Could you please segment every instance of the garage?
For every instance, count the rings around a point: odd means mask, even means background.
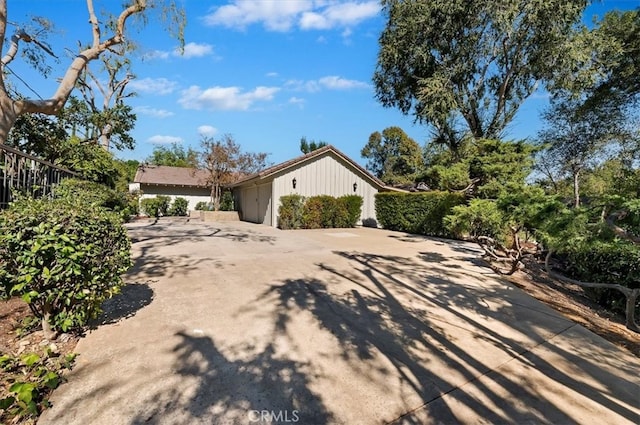
[[[282,196],[296,194],[306,197],[325,195],[336,197],[347,195],[359,195],[364,199],[359,224],[376,226],[375,205],[375,194],[381,191],[394,190],[372,175],[354,161],[332,146],[328,145],[305,155],[268,168],[260,172],[243,179],[230,186],[242,220],[277,227],[279,201]]]

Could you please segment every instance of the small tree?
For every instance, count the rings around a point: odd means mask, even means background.
[[[207,175],[206,183],[211,186],[211,201],[215,211],[220,210],[221,200],[224,186],[233,182],[242,176],[253,174],[265,168],[266,164],[267,153],[248,153],[242,152],[240,145],[233,139],[231,135],[224,135],[220,141],[209,137],[203,137],[201,144],[202,149],[199,159],[199,168],[206,171]]]

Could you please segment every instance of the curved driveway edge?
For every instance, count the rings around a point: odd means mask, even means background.
[[[284,231],[247,223],[172,223],[160,221],[156,226],[148,223],[128,225],[134,244],[135,266],[127,276],[128,285],[120,296],[109,301],[101,324],[78,343],[77,365],[51,399],[53,407],[44,413],[38,424],[255,424],[278,423],[321,424],[577,423],[640,424],[640,368],[638,359],[572,322],[503,280],[476,262],[477,250],[472,244],[421,237],[369,228],[296,231]]]

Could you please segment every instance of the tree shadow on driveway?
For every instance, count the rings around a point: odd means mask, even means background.
[[[116,323],[120,321],[134,316],[140,310],[151,303],[154,297],[154,290],[146,283],[129,283],[122,288],[120,293],[105,301],[102,305],[102,313],[90,324],[91,328],[103,325]]]
[[[267,423],[298,422],[302,424],[327,424],[333,421],[319,397],[309,389],[308,364],[280,357],[275,354],[274,347],[270,344],[247,360],[229,358],[255,351],[254,347],[246,346],[234,347],[223,354],[210,337],[189,335],[185,332],[177,332],[176,337],[180,339],[173,349],[176,356],[175,372],[187,379],[192,379],[197,383],[190,396],[185,399],[179,390],[169,389],[153,395],[153,408],[140,414],[131,423],[137,425],[163,423]],[[262,417],[270,419],[265,422],[259,421]],[[266,417],[262,412],[268,412]]]
[[[580,345],[568,348],[548,341],[565,332],[572,333],[575,325],[542,308],[513,293],[513,288],[497,285],[474,286],[458,283],[480,278],[472,273],[468,275],[418,259],[353,252],[334,252],[350,262],[350,267],[342,269],[318,263],[320,269],[354,285],[344,293],[334,292],[331,280],[317,278],[291,279],[273,285],[260,299],[275,297],[277,303],[276,328],[280,334],[287,335],[289,326],[302,311],[310,311],[321,327],[333,335],[341,346],[341,358],[357,369],[373,370],[377,365],[374,359],[381,354],[392,366],[393,371],[421,400],[420,404],[407,405],[392,418],[384,418],[398,423],[421,424],[427,420],[438,423],[460,423],[460,408],[489,423],[577,423],[575,411],[591,411],[592,418],[614,416],[632,423],[638,419],[638,385],[633,381],[638,369],[617,359],[615,352],[604,352]],[[540,390],[551,382],[573,399],[559,401]],[[517,375],[528,368],[537,371],[529,376]],[[516,366],[516,374],[510,374],[505,366]],[[539,355],[540,351],[549,352],[548,356]],[[611,369],[600,367],[606,362]],[[559,359],[557,364],[548,358]]]

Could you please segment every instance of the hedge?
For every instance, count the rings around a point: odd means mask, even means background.
[[[278,226],[282,229],[294,229],[305,228],[309,229],[318,228],[338,228],[355,227],[361,214],[361,209],[363,202],[363,198],[356,195],[348,195],[337,198],[326,195],[315,196],[306,199],[299,195],[288,195],[280,198],[280,206],[278,210]]]
[[[377,219],[384,229],[431,236],[452,237],[450,233],[443,224],[444,217],[451,213],[453,206],[465,204],[465,194],[433,191],[435,192],[406,193],[392,192],[382,192],[375,195],[375,206]]]
[[[302,227],[302,218],[304,203],[304,197],[295,194],[280,197],[280,205],[278,211],[278,227],[284,230],[293,229],[298,229]]]

